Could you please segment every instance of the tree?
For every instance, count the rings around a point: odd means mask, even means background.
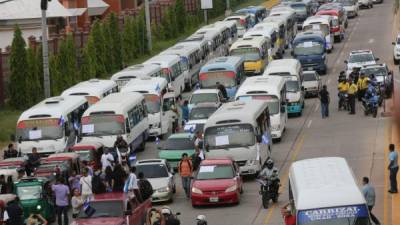
[[[67,34],[67,38],[61,42],[58,54],[57,55],[57,60],[58,66],[57,64],[58,71],[61,75],[57,81],[56,80],[59,90],[60,91],[61,91],[73,85],[75,82],[77,71],[76,73],[77,67],[76,56],[75,49],[72,36]]]
[[[58,57],[55,55],[51,55],[49,58],[49,69],[51,76],[51,93],[53,96],[58,95],[60,95],[63,89],[62,88],[62,76],[59,71],[59,66]]]
[[[105,33],[103,29],[103,25],[97,20],[96,20],[93,25],[92,29],[90,33],[89,39],[91,38],[93,41],[94,49],[95,49],[94,53],[93,53],[96,59],[94,63],[94,65],[96,77],[104,77],[108,74],[106,73],[112,70],[111,69],[110,64],[105,62],[109,62],[109,57],[107,57],[107,51],[108,53],[106,46]]]
[[[112,42],[106,43],[111,46],[112,64],[112,68],[111,72],[114,72],[119,70],[122,69],[122,48],[121,37],[119,28],[119,24],[117,15],[115,13],[111,13],[108,17],[106,22],[108,27],[108,31],[111,39],[110,41]]]
[[[82,49],[81,58],[80,72],[81,80],[85,81],[90,79],[96,77],[96,61],[97,59],[96,54],[96,50],[93,36],[90,36],[84,48]]]
[[[134,58],[135,51],[134,36],[135,36],[132,24],[134,22],[133,21],[132,17],[126,17],[125,20],[124,29],[122,35],[122,59],[123,57],[124,66],[127,66]]]
[[[169,29],[170,34],[170,38],[174,38],[178,36],[178,34],[177,21],[174,7],[170,6],[169,6],[167,10],[168,12],[168,18],[170,26]]]
[[[165,9],[164,14],[161,20],[161,26],[160,26],[163,30],[162,29],[163,39],[166,40],[172,38],[170,30],[169,30],[172,25],[170,23],[170,10],[167,10],[170,8],[166,8],[168,9]]]
[[[138,18],[138,36],[140,39],[140,47],[139,52],[142,54],[147,53],[149,52],[148,45],[147,35],[146,31],[147,31],[145,20],[145,14],[144,10],[141,10],[137,18]]]
[[[10,81],[9,85],[10,103],[11,106],[17,109],[24,109],[28,107],[31,100],[29,95],[28,88],[30,84],[28,79],[29,77],[29,70],[27,57],[27,53],[25,48],[26,44],[22,36],[22,32],[18,26],[15,27],[14,35],[11,47],[10,62]]]
[[[41,82],[40,84],[42,71],[40,71],[39,61],[37,57],[38,55],[34,49],[28,48],[27,53],[27,60],[28,64],[29,78],[27,79],[30,85],[27,87],[27,91],[30,98],[29,106],[31,106],[43,99],[43,92]]]
[[[186,25],[187,23],[187,14],[185,9],[184,0],[176,0],[175,7],[175,15],[177,15],[176,18],[178,32],[181,33],[185,32]]]

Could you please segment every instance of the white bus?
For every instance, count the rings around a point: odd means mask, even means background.
[[[229,46],[237,40],[238,36],[237,22],[233,20],[229,20],[231,21],[216,21],[218,22],[214,23],[214,26],[218,27],[223,26],[227,27],[230,33],[228,41]]]
[[[161,76],[162,72],[162,68],[158,65],[151,64],[147,65],[141,64],[136,64],[138,65],[133,65],[128,67],[123,70],[116,73],[111,77],[111,80],[115,81],[120,89],[127,83],[128,83],[130,79],[133,79],[147,76],[148,77],[157,77]]]
[[[180,45],[187,46],[195,46],[200,48],[200,55],[203,62],[201,63],[203,63],[209,59],[210,53],[212,50],[211,42],[208,41],[204,36],[205,35],[196,35],[194,34],[183,40],[177,43]]]
[[[124,88],[120,91],[121,93],[132,92],[137,92],[143,94],[145,101],[148,114],[149,132],[149,136],[153,137],[158,136],[162,137],[167,134],[172,126],[172,117],[173,113],[170,108],[164,108],[164,98],[166,98],[168,90],[168,82],[163,78],[159,77],[155,77],[151,78],[147,77],[147,78],[132,79],[131,81],[126,84]],[[172,101],[174,98],[172,95]]]
[[[227,53],[228,45],[223,44],[222,37],[222,33],[221,29],[203,27],[196,31],[195,35],[204,35],[204,37],[208,42],[209,40],[209,46],[211,46],[211,52],[213,56],[211,57],[216,57],[223,56]]]
[[[203,64],[201,59],[201,55],[199,46],[191,45],[187,46],[178,44],[174,46],[173,46],[162,52],[158,55],[177,55],[181,57],[181,64],[183,71],[184,69],[185,77],[185,90],[190,91],[194,84],[198,82],[198,76],[200,69]]]
[[[121,135],[125,141],[129,144],[131,150],[144,150],[146,141],[148,137],[148,117],[144,98],[142,94],[134,92],[128,92],[124,93],[114,93],[109,95],[97,103],[86,110],[82,118],[82,123],[81,134],[83,142],[99,142],[108,147],[113,147],[118,135]]]
[[[270,120],[268,106],[267,102],[261,101],[250,100],[248,101],[240,101],[230,102],[223,105],[213,114],[209,118],[204,127],[204,146],[206,150],[206,156],[211,158],[216,157],[230,157],[238,164],[241,175],[253,175],[260,171],[264,162],[270,157],[272,144],[270,132]]]
[[[89,79],[91,80],[81,82],[65,90],[65,91],[60,95],[64,97],[69,96],[85,96],[88,101],[90,105],[94,104],[100,100],[101,99],[112,93],[118,92],[118,87],[115,81],[111,80],[110,80]]]
[[[185,88],[185,78],[182,60],[179,55],[157,55],[149,59],[143,64],[147,65],[151,64],[160,66],[162,69],[161,77],[166,78],[171,87],[170,88],[174,91],[175,97],[176,97],[180,96],[183,92]]]
[[[287,117],[286,90],[285,79],[281,77],[275,76],[269,76],[267,77],[259,76],[247,78],[244,82],[240,87],[236,94],[235,99],[244,101],[247,100],[262,100],[267,102],[268,104],[269,111],[271,123],[271,131],[272,139],[280,141],[286,126],[288,115]]]
[[[363,225],[370,225],[369,212],[364,197],[359,188],[356,180],[350,167],[345,159],[340,157],[324,157],[322,158],[316,158],[297,161],[292,164],[289,173],[289,198],[293,201],[292,210],[296,213],[297,225],[333,225],[340,224]]]
[[[77,140],[79,125],[82,115],[88,107],[88,102],[86,98],[82,96],[70,96],[64,97],[58,96],[46,99],[22,113],[17,122],[16,133],[17,149],[23,154],[31,153],[32,148],[35,146],[40,154],[46,154],[46,155],[58,152],[62,152],[70,146],[75,144]]]
[[[266,24],[267,23],[260,23],[246,32],[243,37],[245,38],[248,37],[254,37],[261,36],[266,38],[267,40],[268,54],[268,61],[272,61],[272,60],[280,57],[280,55],[278,49],[277,39],[278,33],[278,28],[274,26]]]

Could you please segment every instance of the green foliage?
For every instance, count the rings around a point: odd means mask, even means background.
[[[139,54],[142,55],[148,52],[148,43],[146,31],[145,15],[144,10],[141,10],[139,14],[136,19],[137,19],[137,29],[138,37],[137,35],[140,44],[139,47]]]
[[[57,68],[58,72],[61,76],[57,77],[57,80],[54,81],[57,87],[57,94],[59,94],[65,89],[73,85],[77,77],[77,65],[75,49],[73,39],[71,35],[67,35],[67,38],[61,42],[60,46],[59,51],[56,57]]]
[[[30,84],[28,87],[27,92],[30,101],[29,105],[31,106],[43,99],[43,91],[41,83],[41,78],[44,70],[40,70],[39,61],[38,54],[33,49],[29,48],[28,47],[27,54],[27,60],[29,68],[29,76],[28,80]]]
[[[80,72],[81,80],[85,81],[96,77],[96,61],[97,59],[96,54],[96,50],[93,36],[90,36],[86,45],[83,49],[81,53],[81,59]]]
[[[107,52],[109,52],[106,46],[108,46],[105,38],[105,33],[103,29],[103,27],[104,27],[100,21],[96,20],[93,25],[89,38],[93,40],[94,50],[94,55],[96,59],[94,63],[96,77],[104,77],[108,74],[107,73],[111,71],[110,63],[105,63],[108,62]]]
[[[119,70],[122,69],[122,45],[120,32],[118,18],[115,13],[111,13],[108,17],[106,23],[108,28],[105,32],[109,33],[110,42],[105,42],[111,46],[110,51],[112,67],[110,72],[114,72]]]
[[[134,58],[134,50],[135,46],[133,40],[134,42],[134,32],[132,24],[134,20],[130,17],[125,17],[124,29],[122,33],[122,57],[124,66],[127,66]]]
[[[187,21],[187,14],[185,9],[184,0],[176,0],[175,6],[175,10],[177,29],[179,33],[180,33],[184,32],[186,27]]]
[[[61,82],[62,76],[59,71],[60,71],[58,60],[58,57],[55,55],[51,55],[49,58],[49,70],[51,78],[50,80],[51,84],[51,93],[53,96],[61,94],[62,90],[63,91]]]
[[[28,60],[27,59],[26,44],[22,36],[22,32],[18,26],[15,27],[13,42],[12,40],[10,59],[10,82],[9,87],[10,101],[10,105],[16,109],[24,109],[28,107],[31,102],[28,90],[30,89]]]
[[[169,20],[170,28],[169,26],[170,37],[173,38],[177,37],[178,35],[177,19],[176,18],[175,8],[173,6],[169,6],[167,10],[168,11],[167,18]]]

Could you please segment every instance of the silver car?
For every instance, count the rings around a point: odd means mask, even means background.
[[[171,168],[168,163],[165,159],[147,159],[145,160],[141,160],[137,161],[136,165],[136,172],[137,176],[141,171],[143,173],[145,178],[151,183],[153,189],[152,202],[158,202],[173,201],[173,195],[176,191],[175,178]]]

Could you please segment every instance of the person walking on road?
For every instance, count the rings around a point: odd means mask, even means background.
[[[83,167],[83,175],[80,179],[80,184],[81,186],[80,191],[81,189],[82,198],[84,201],[91,198],[93,196],[92,185],[92,177],[93,176],[89,175],[89,170],[86,166],[84,169]]]
[[[224,98],[224,99],[228,100],[228,97],[226,89],[224,85],[219,82],[216,82],[216,86],[218,90],[219,89],[221,92]]]
[[[321,105],[321,110],[322,118],[330,117],[329,116],[329,107],[330,99],[329,92],[327,90],[327,86],[325,85],[323,85],[323,87],[321,91],[319,93],[319,97]]]
[[[113,165],[115,161],[114,162],[114,158],[112,154],[110,153],[108,148],[105,148],[104,151],[103,155],[101,156],[102,172],[105,172],[106,169],[109,165],[112,169],[113,167]]]
[[[189,105],[188,107],[189,103],[188,100],[184,100],[182,107],[181,105],[182,117],[182,127],[184,126],[189,119]]]
[[[390,150],[389,157],[389,162],[388,169],[390,172],[390,189],[388,192],[393,194],[394,193],[398,193],[397,184],[397,174],[399,169],[398,158],[398,154],[396,150],[395,151],[395,146],[394,144],[390,144],[389,147],[389,152]]]
[[[362,182],[363,183],[362,192],[366,201],[371,218],[375,225],[380,225],[380,223],[379,221],[372,212],[372,210],[375,204],[375,200],[376,196],[375,194],[375,190],[373,186],[369,184],[369,178],[367,177],[363,177]]]
[[[72,213],[72,218],[77,218],[80,211],[84,203],[84,202],[80,194],[80,193],[79,189],[75,188],[72,190],[73,196],[71,199]]]
[[[19,225],[24,224],[23,221],[23,210],[20,204],[19,198],[17,196],[13,201],[9,202],[7,206],[3,215],[3,221],[6,221],[6,224],[9,225]]]
[[[178,170],[181,177],[182,182],[182,186],[185,191],[186,197],[189,198],[190,192],[190,182],[192,174],[193,168],[192,163],[187,153],[183,153],[182,156],[182,158],[178,165]]]
[[[138,184],[138,180],[136,174],[136,168],[134,165],[131,169],[129,176],[128,176],[124,186],[123,191],[126,193],[130,193],[134,195],[139,202],[143,202],[143,200],[141,197],[141,196]]]
[[[348,97],[350,109],[350,113],[348,114],[355,114],[355,103],[357,91],[357,85],[353,83],[352,79],[350,79],[348,80],[349,86],[348,93]]]
[[[68,216],[69,198],[70,191],[68,186],[64,184],[64,178],[60,176],[57,180],[56,184],[52,185],[52,190],[55,196],[56,210],[57,215],[58,225],[63,225],[61,224],[67,225],[69,224],[68,220]],[[64,223],[61,222],[64,221]]]

